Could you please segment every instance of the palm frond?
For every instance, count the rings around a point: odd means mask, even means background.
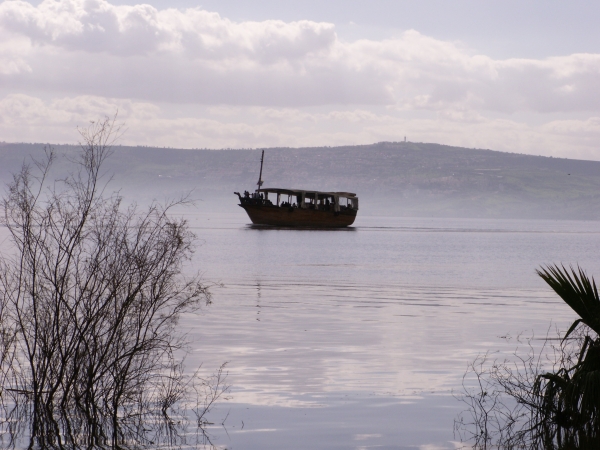
[[[553,265],[544,267],[535,271],[563,300],[568,305],[578,314],[581,319],[574,322],[565,336],[565,338],[582,322],[590,328],[597,334],[600,335],[600,299],[594,279],[588,277],[586,273],[578,266],[575,270],[572,266],[568,269],[563,266]]]

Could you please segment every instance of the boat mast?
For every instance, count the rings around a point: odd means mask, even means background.
[[[257,191],[260,189],[263,183],[262,179],[262,175],[264,156],[264,148],[262,151],[261,162],[259,178],[257,185],[258,186]]]

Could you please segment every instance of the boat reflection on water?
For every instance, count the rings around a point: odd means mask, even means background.
[[[345,227],[330,227],[309,226],[311,225],[303,226],[278,226],[274,225],[254,224],[248,224],[246,229],[266,231],[279,230],[299,231],[297,230],[314,231],[319,231],[342,232],[356,232],[357,228],[349,226]]]
[[[308,190],[273,188],[262,188],[262,172],[264,157],[264,149],[261,160],[261,166],[257,190],[251,194],[246,190],[242,196],[239,192],[234,192],[240,200],[239,206],[245,210],[254,225],[284,227],[304,227],[329,229],[348,227],[354,223],[358,209],[358,198],[355,193],[345,192],[327,192]]]

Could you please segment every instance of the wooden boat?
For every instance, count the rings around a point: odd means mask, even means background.
[[[307,190],[272,188],[262,188],[262,172],[264,157],[264,149],[261,159],[261,166],[257,190],[251,194],[246,190],[242,196],[239,192],[233,193],[239,196],[240,206],[245,210],[253,224],[274,226],[295,227],[337,228],[352,225],[356,217],[358,209],[358,198],[355,193],[343,192],[327,192]]]

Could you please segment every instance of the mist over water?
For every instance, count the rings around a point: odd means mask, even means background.
[[[206,370],[228,360],[232,399],[219,405],[212,415],[214,444],[229,448],[456,448],[452,421],[463,407],[451,394],[460,390],[461,379],[468,363],[481,353],[494,349],[508,354],[517,347],[516,337],[522,332],[542,337],[555,328],[566,329],[576,316],[534,272],[539,265],[552,263],[579,264],[592,274],[600,274],[600,222],[443,219],[421,219],[359,216],[353,228],[342,230],[254,229],[242,210],[217,214],[200,211],[187,215],[201,242],[192,265],[203,272],[205,280],[224,283],[213,290],[213,304],[198,317],[186,317],[181,324],[189,330],[193,350],[188,365],[203,363]]]

